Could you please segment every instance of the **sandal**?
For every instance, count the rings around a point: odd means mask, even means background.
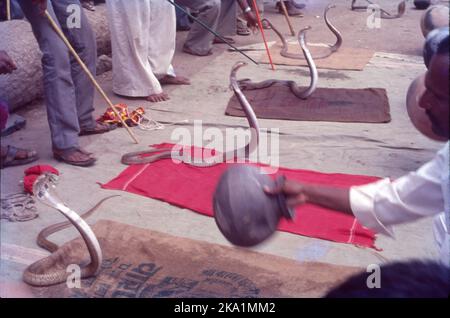
[[[0,165],[0,169],[11,166],[15,166],[22,165],[30,163],[39,159],[39,157],[36,151],[23,149],[8,145],[7,148],[6,155],[1,157]],[[18,151],[26,153],[26,157],[24,158],[16,158]]]
[[[92,154],[85,151],[80,148],[70,148],[63,150],[53,149],[53,154],[55,159],[62,162],[72,165],[76,166],[87,167],[92,166],[96,161],[96,159],[90,156]],[[78,159],[74,156],[76,154],[80,155]]]
[[[118,126],[109,124],[101,123],[97,122],[95,127],[91,128],[84,128],[80,130],[79,136],[91,135],[98,134],[102,134],[108,132],[117,128],[117,127]]]
[[[84,8],[90,11],[95,11],[95,5],[94,1],[82,1],[81,3],[83,8]]]

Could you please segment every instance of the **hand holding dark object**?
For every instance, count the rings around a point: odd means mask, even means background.
[[[286,204],[284,195],[268,195],[263,191],[264,187],[274,188],[285,182],[285,178],[281,177],[274,180],[269,176],[261,171],[258,167],[246,165],[232,165],[221,177],[214,192],[213,200],[214,216],[219,229],[228,240],[235,245],[239,246],[250,247],[259,244],[274,234],[281,219],[294,219],[294,212],[289,210]]]
[[[276,187],[273,189],[266,188],[264,189],[267,194],[278,195],[276,194],[283,193],[286,197],[286,204],[291,208],[308,203],[318,205],[322,207],[342,212],[346,214],[353,215],[350,202],[350,190],[347,188],[332,187],[320,185],[304,184],[290,180],[286,180],[282,186]]]
[[[33,4],[38,5],[40,10],[40,14],[43,15],[44,15],[46,10],[47,10],[47,0],[32,0]]]
[[[277,195],[283,193],[286,197],[286,201],[288,206],[293,208],[293,207],[307,203],[306,202],[306,195],[304,191],[305,189],[303,184],[290,180],[285,180],[285,182],[272,189],[265,187],[264,190],[267,194],[273,195]]]
[[[13,61],[5,51],[0,51],[0,74],[10,73],[15,70],[18,69]]]

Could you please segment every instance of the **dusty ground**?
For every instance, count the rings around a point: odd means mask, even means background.
[[[395,20],[383,20],[381,29],[369,29],[366,25],[367,13],[349,11],[350,1],[336,1],[338,8],[329,16],[343,33],[346,46],[374,49],[377,53],[363,72],[320,70],[320,87],[383,87],[387,89],[391,108],[392,121],[387,124],[351,124],[260,120],[261,127],[280,129],[280,164],[287,167],[323,171],[374,175],[382,177],[397,177],[429,160],[441,145],[421,136],[410,123],[406,115],[405,102],[406,91],[412,79],[425,70],[420,56],[423,42],[419,24],[421,13],[408,4],[408,11],[403,18]],[[99,160],[95,167],[87,169],[73,167],[56,162],[51,155],[49,134],[44,105],[41,100],[18,112],[29,120],[26,128],[1,141],[6,144],[11,143],[37,149],[41,157],[39,164],[50,164],[60,170],[62,175],[58,190],[69,205],[77,211],[84,211],[113,191],[101,190],[97,183],[109,181],[125,168],[120,162],[121,155],[127,152],[145,149],[146,145],[169,141],[173,127],[151,132],[134,129],[141,143],[135,146],[122,128],[102,136],[81,138],[82,145],[97,155]],[[177,48],[174,65],[179,74],[190,76],[192,86],[169,87],[170,101],[158,105],[139,100],[124,100],[111,92],[111,73],[103,74],[98,80],[114,102],[125,102],[133,108],[142,105],[154,119],[161,121],[191,121],[185,126],[190,128],[193,120],[198,119],[222,129],[232,125],[246,126],[245,119],[224,116],[224,110],[232,94],[228,87],[228,75],[232,64],[243,59],[239,54],[227,52],[225,45],[217,45],[212,57],[195,57],[182,53],[180,49],[187,33],[178,33]],[[122,199],[108,201],[91,219],[91,224],[100,219],[110,219],[179,236],[220,244],[229,245],[218,230],[213,219],[154,200],[121,192]],[[63,219],[57,212],[38,203],[40,215],[38,219],[24,223],[11,223],[1,220],[1,244],[24,252],[22,256],[13,258],[6,253],[1,254],[1,296],[27,295],[27,288],[20,284],[20,275],[25,266],[41,255],[35,243],[37,233],[44,227]],[[334,264],[364,267],[381,261],[373,252],[347,245],[279,232],[255,250],[301,261],[312,260]],[[379,235],[376,245],[384,250],[379,254],[391,261],[416,257],[435,258],[437,254],[434,247],[431,218],[396,227],[396,241]],[[325,42],[332,39],[323,26],[321,14],[327,1],[309,1],[304,18],[292,18],[296,27],[313,25],[308,41]],[[306,72],[292,67],[278,67],[276,72],[270,71],[268,65],[249,65],[240,72],[240,76],[255,79],[266,79],[270,77],[300,79]],[[20,191],[24,167],[1,170],[1,197]],[[267,5],[266,15],[286,33],[288,29],[283,17],[275,12],[271,5]],[[236,38],[238,46],[262,42],[259,35]],[[55,236],[55,241],[62,243],[74,237],[76,232],[69,230]],[[102,114],[106,106],[103,100],[96,96],[96,115]],[[396,5],[388,1],[380,1],[387,10],[395,10]],[[19,289],[6,288],[11,283],[24,287]],[[269,41],[276,38],[268,32]]]

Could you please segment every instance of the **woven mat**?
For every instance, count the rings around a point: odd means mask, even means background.
[[[385,123],[391,121],[389,103],[386,90],[379,88],[357,89],[329,88],[318,88],[311,97],[306,100],[302,100],[293,95],[287,86],[278,85],[274,85],[268,88],[244,91],[245,95],[252,106],[258,118],[306,121],[354,122],[373,123]],[[230,116],[245,117],[244,113],[240,104],[236,97],[232,96],[230,100],[225,113]]]
[[[349,70],[362,71],[374,55],[375,51],[361,48],[355,48],[341,47],[339,50],[328,57],[323,59],[315,59],[316,67],[320,69]],[[281,45],[277,43],[270,47],[270,51],[273,63],[279,65],[302,66],[307,66],[306,60],[300,60],[287,58],[280,55]],[[327,52],[327,48],[319,46],[308,46],[313,56]],[[288,43],[289,48],[287,52],[301,54],[301,49],[298,43]],[[260,55],[260,63],[269,64],[269,60],[266,51]]]
[[[285,258],[259,253],[246,249],[234,248],[178,237],[107,220],[100,220],[93,227],[102,248],[104,258],[101,271],[96,277],[82,280],[82,289],[67,288],[65,284],[42,288],[31,288],[36,297],[98,297],[129,298],[140,297],[144,298],[157,297],[256,297],[319,297],[350,276],[358,272],[359,268],[332,265],[314,262],[298,262]],[[52,256],[56,261],[55,266],[64,266],[89,260],[84,242],[79,238],[64,245]]]

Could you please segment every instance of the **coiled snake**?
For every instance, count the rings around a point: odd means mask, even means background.
[[[248,79],[244,79],[239,81],[239,86],[244,90],[248,90],[261,89],[269,87],[275,84],[279,84],[283,85],[288,86],[293,94],[297,97],[301,99],[307,99],[315,90],[317,85],[318,79],[318,72],[315,63],[307,46],[306,45],[305,37],[306,31],[311,28],[309,26],[299,31],[298,35],[298,39],[303,53],[308,65],[311,77],[309,87],[303,90],[297,85],[295,81],[285,80],[277,80],[273,79],[267,80],[260,82],[254,83]]]
[[[102,253],[97,239],[89,226],[83,220],[95,212],[102,203],[111,198],[118,196],[118,195],[109,196],[101,200],[93,207],[80,217],[78,214],[66,207],[53,197],[45,190],[38,192],[34,190],[35,195],[42,201],[47,200],[46,204],[49,202],[67,217],[69,221],[58,223],[50,226],[42,230],[37,237],[37,244],[41,247],[49,251],[53,254],[30,265],[26,268],[23,274],[23,281],[34,286],[49,286],[65,282],[70,274],[66,270],[66,268],[61,266],[67,256],[64,251],[55,244],[46,238],[50,235],[68,227],[74,225],[81,235],[88,249],[91,260],[89,264],[80,267],[80,278],[85,278],[95,275],[99,270],[102,260]],[[47,188],[52,179],[51,175],[46,175],[36,181],[35,184],[40,184]]]
[[[342,45],[343,41],[342,36],[338,29],[329,21],[328,16],[328,11],[336,6],[331,4],[325,8],[324,15],[324,19],[326,24],[330,31],[334,34],[336,38],[336,42],[332,45],[327,45],[328,49],[326,53],[324,53],[312,56],[313,59],[322,59],[327,57],[331,55],[339,49]],[[303,54],[297,54],[288,52],[289,45],[287,41],[282,34],[268,19],[262,19],[268,23],[273,31],[277,34],[280,39],[282,44],[282,48],[280,52],[280,55],[287,58],[296,59],[304,59],[307,57]]]

